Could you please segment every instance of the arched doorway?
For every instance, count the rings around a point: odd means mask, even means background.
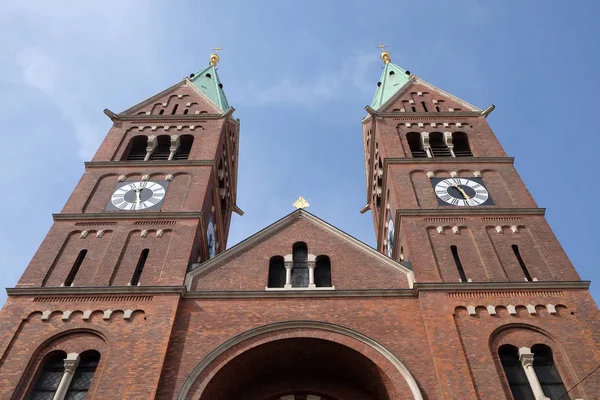
[[[230,361],[212,378],[201,396],[199,400],[229,400],[233,399],[256,400],[336,400],[353,399],[376,400],[389,400],[382,373],[374,363],[362,354],[346,346],[327,340],[306,337],[275,340],[255,347],[239,355]]]
[[[405,366],[386,348],[372,339],[356,331],[337,325],[313,321],[289,321],[262,326],[242,333],[224,342],[201,360],[189,375],[180,390],[177,400],[231,400],[344,400],[348,399],[375,400],[423,400],[418,384]]]

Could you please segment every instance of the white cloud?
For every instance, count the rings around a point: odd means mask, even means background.
[[[354,94],[357,90],[367,93],[372,92],[373,88],[367,83],[372,81],[372,77],[367,75],[370,65],[378,61],[372,52],[362,52],[342,60],[341,65],[335,70],[325,71],[311,81],[301,81],[291,77],[284,77],[275,84],[268,86],[259,85],[252,82],[238,90],[235,96],[238,103],[253,106],[260,106],[272,103],[289,103],[304,106],[319,105],[323,102],[345,97],[351,90]],[[325,70],[324,65],[314,70]]]

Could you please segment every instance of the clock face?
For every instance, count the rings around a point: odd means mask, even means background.
[[[207,232],[207,244],[208,246],[209,258],[213,258],[216,254],[216,240],[214,232],[214,225],[212,215],[211,215],[208,223]]]
[[[393,253],[394,241],[394,223],[391,214],[390,215],[388,221],[388,229],[387,242],[387,246],[386,250],[388,257],[392,258]]]
[[[136,182],[122,182],[118,184],[110,199],[109,203],[106,208],[112,210],[122,210],[131,211],[153,209],[160,209],[163,200],[166,194],[166,190],[168,185],[168,181],[140,181]]]
[[[464,178],[454,177],[452,178],[441,179],[437,178],[431,179],[438,201],[439,205],[469,206],[494,205],[488,191],[485,187],[481,178]]]

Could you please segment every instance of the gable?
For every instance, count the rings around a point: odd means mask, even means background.
[[[292,248],[297,241],[306,243],[309,257],[328,256],[330,261],[332,286],[337,290],[398,289],[409,289],[412,285],[412,271],[403,265],[392,260],[354,238],[308,213],[300,210],[291,214],[267,228],[188,273],[186,285],[190,291],[265,291],[268,283],[269,263],[272,257],[280,256],[292,260]]]
[[[212,114],[222,114],[223,112],[213,102],[188,80],[184,79],[175,85],[141,102],[119,114],[124,116],[145,115],[189,115]]]
[[[418,77],[414,77],[391,97],[386,103],[382,104],[379,111],[384,112],[464,112],[481,111],[480,109],[445,91],[432,85]]]

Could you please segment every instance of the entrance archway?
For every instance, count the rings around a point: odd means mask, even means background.
[[[272,341],[253,348],[239,355],[226,364],[211,380],[201,395],[200,400],[224,400],[237,399],[260,400],[294,400],[311,395],[311,400],[329,399],[333,400],[344,399],[389,400],[382,373],[371,360],[349,347],[327,340],[312,338],[290,338]]]
[[[225,342],[204,358],[189,375],[179,394],[178,399],[223,400],[235,399],[246,400],[338,400],[353,399],[376,400],[422,400],[422,396],[414,378],[399,360],[382,345],[355,331],[336,325],[311,321],[294,321],[263,326],[241,334]]]

